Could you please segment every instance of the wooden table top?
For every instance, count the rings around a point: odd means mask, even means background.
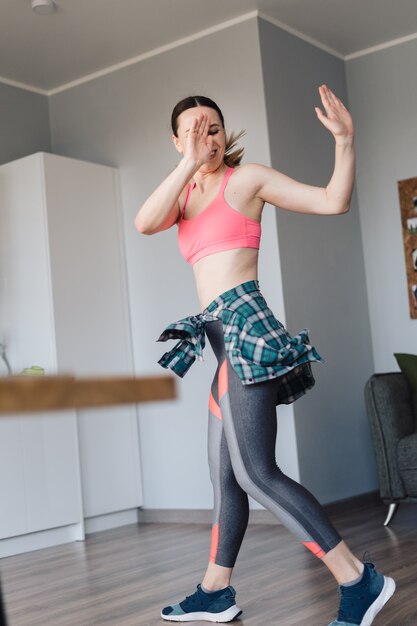
[[[42,411],[93,407],[167,400],[176,398],[175,379],[171,376],[111,377],[83,377],[79,378],[69,375],[43,376],[32,376],[28,375],[0,377],[0,416],[13,413],[41,412]]]

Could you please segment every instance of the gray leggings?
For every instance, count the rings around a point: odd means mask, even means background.
[[[218,365],[211,388],[209,403],[209,421],[208,448],[210,475],[214,491],[214,514],[210,555],[210,562],[227,567],[234,566],[248,522],[249,511],[248,494],[270,511],[308,548],[320,559],[341,541],[341,537],[329,521],[323,509],[314,496],[301,485],[282,473],[275,461],[275,446],[277,431],[276,409],[279,378],[244,386],[227,358],[224,341],[222,320],[207,322],[205,328],[208,339],[218,361]]]

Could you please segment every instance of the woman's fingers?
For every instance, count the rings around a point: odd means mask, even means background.
[[[202,114],[197,115],[193,120],[193,121],[191,125],[190,131],[197,130],[198,132],[201,122],[202,118]]]
[[[324,92],[329,100],[329,101],[334,102],[337,100],[337,97],[327,85],[322,85],[323,92]]]
[[[321,86],[319,90],[323,106],[328,116],[332,113],[332,108],[335,104],[334,98],[333,95],[328,88],[324,85],[322,86]]]
[[[319,107],[315,107],[316,115],[326,128],[336,136],[347,135],[353,135],[353,123],[349,112],[340,99],[325,85],[320,85],[319,91],[324,109],[324,113]]]
[[[329,99],[325,84],[319,87],[319,93],[323,104],[329,104]]]
[[[198,135],[201,131],[202,115],[200,114],[196,119],[196,125],[195,129]]]
[[[337,95],[332,92],[329,88],[327,88],[329,93],[330,93],[332,100],[333,98],[334,103],[344,108],[346,108],[343,103]]]
[[[201,133],[200,137],[201,143],[200,145],[203,152],[209,154],[211,150],[213,141],[213,137],[208,134],[210,126],[209,121],[208,115],[204,115],[203,122],[201,128]]]
[[[209,126],[208,121],[208,117],[206,113],[203,117],[201,128],[201,134],[203,138],[206,138],[208,133]]]
[[[328,112],[340,110],[346,113],[347,109],[341,100],[335,95],[327,85],[322,85],[319,89],[323,104]]]
[[[201,113],[195,117],[190,126],[188,133],[187,144],[189,153],[195,155],[201,163],[204,163],[208,158],[212,148],[213,138],[208,135],[209,129],[209,119],[207,114]]]
[[[195,136],[194,138],[203,136],[206,132],[207,122],[207,115],[200,113],[194,120],[190,129],[190,133]]]
[[[331,90],[331,89],[326,86],[325,87],[326,93],[329,100],[333,103],[335,103],[337,99],[335,95]]]
[[[343,113],[341,108],[338,102],[336,97],[326,85],[322,85],[319,90],[323,106],[326,114],[329,119],[336,119],[340,117]]]

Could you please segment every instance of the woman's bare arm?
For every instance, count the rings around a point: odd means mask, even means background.
[[[305,213],[329,215],[345,213],[349,210],[354,181],[355,169],[354,132],[351,116],[340,100],[325,86],[320,86],[320,94],[326,115],[316,106],[316,112],[319,119],[324,125],[335,136],[335,164],[332,176],[326,187],[319,187],[301,183],[271,168],[258,165],[247,166],[251,169],[252,184],[256,195],[264,201],[288,210]]]
[[[138,212],[135,219],[135,226],[140,233],[150,235],[169,228],[176,223],[179,216],[180,208],[178,200],[182,191],[195,172],[195,166],[192,161],[183,158],[178,165],[148,198],[141,207]]]
[[[177,166],[148,198],[140,208],[135,219],[135,225],[138,231],[148,235],[156,233],[169,228],[176,223],[180,213],[179,198],[184,188],[201,165],[209,159],[212,146],[212,137],[208,136],[209,128],[207,115],[200,114],[192,123],[190,128],[186,132],[185,148],[180,150],[183,154],[183,158]]]

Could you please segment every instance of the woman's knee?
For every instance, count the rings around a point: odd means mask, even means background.
[[[234,468],[234,474],[239,486],[255,499],[259,491],[264,491],[267,486],[271,486],[273,483],[276,488],[280,482],[284,482],[286,477],[280,469],[275,463],[267,465],[264,463],[257,465],[251,464],[253,463],[246,464],[241,461]]]

